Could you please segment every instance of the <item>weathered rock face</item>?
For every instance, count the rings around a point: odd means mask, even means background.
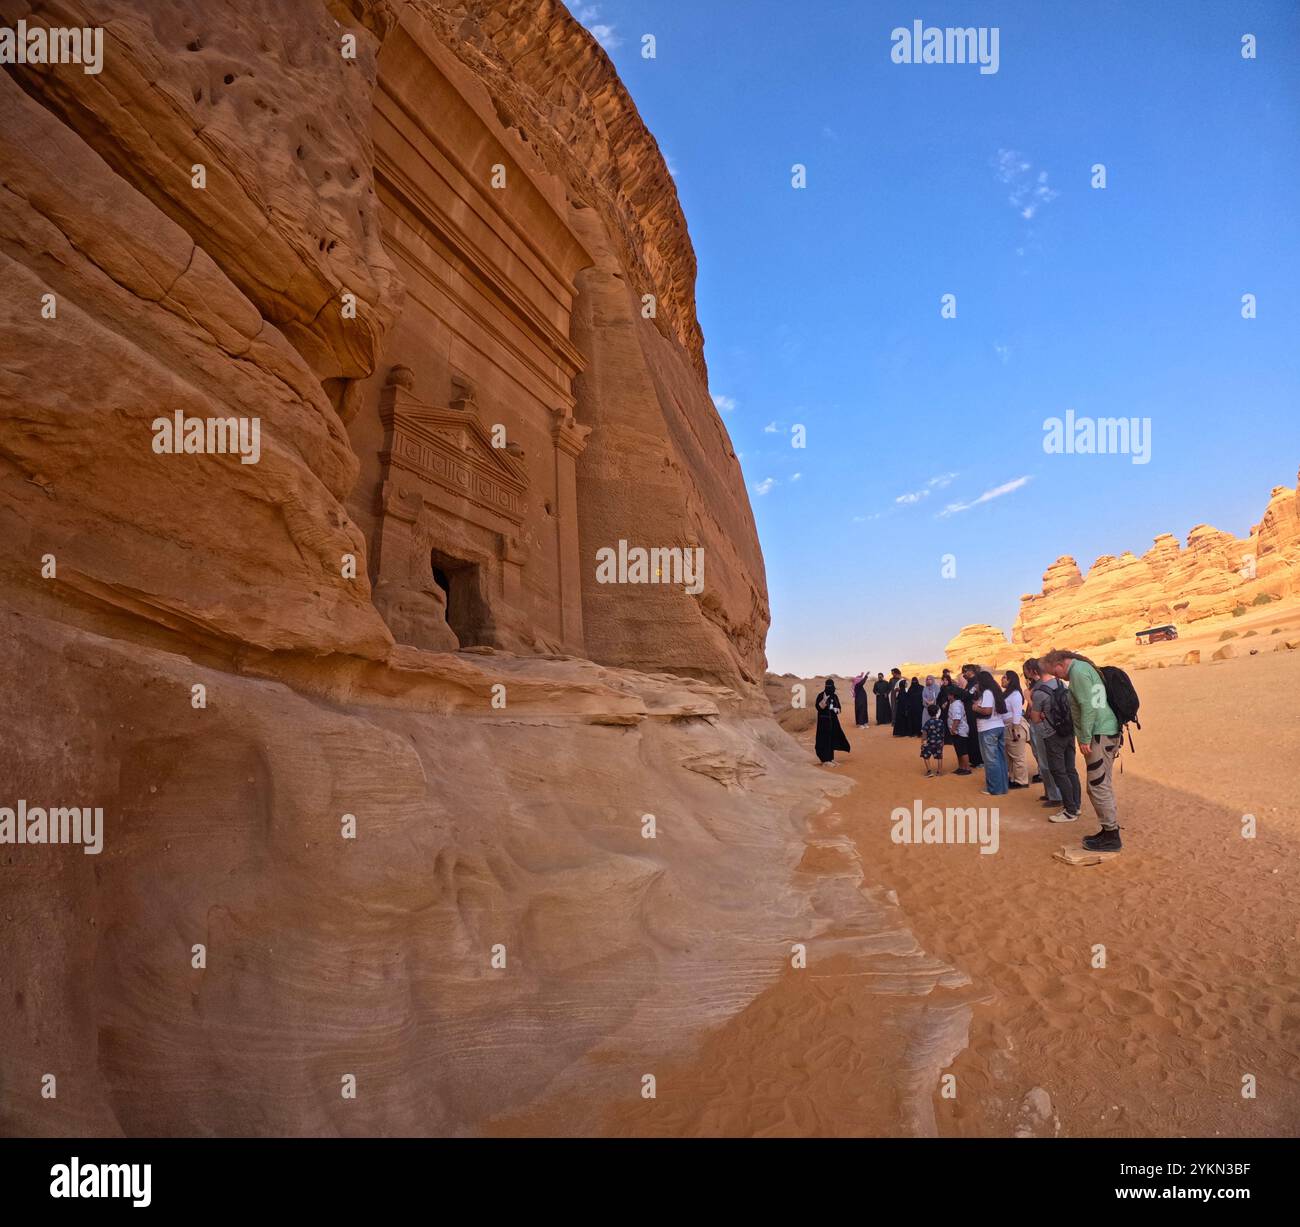
[[[4,847],[4,974],[1,1132],[12,1134],[447,1134],[479,1129],[495,1115],[527,1106],[557,1082],[595,1099],[617,1095],[627,1072],[599,1051],[652,1060],[745,1005],[784,964],[790,932],[817,932],[813,896],[792,881],[817,793],[812,769],[793,765],[793,745],[769,720],[737,717],[720,688],[618,673],[591,664],[415,653],[360,671],[341,659],[286,669],[274,656],[244,663],[255,676],[41,619],[4,615],[0,664],[27,687],[4,692],[3,802],[102,806],[104,851],[91,857],[74,847]],[[496,683],[509,688],[510,707],[495,714],[486,696]],[[41,1076],[57,1074],[57,1099],[41,1099]],[[357,1100],[340,1098],[342,1075],[357,1076]],[[191,686],[207,686],[206,709],[191,706]],[[356,817],[356,840],[339,838],[346,814]],[[646,839],[644,815],[655,814],[658,838]]]
[[[577,275],[572,310],[572,339],[585,360],[573,383],[573,418],[587,434],[575,469],[583,632],[586,655],[609,663],[724,679],[758,691],[765,667],[764,641],[770,620],[762,559],[738,460],[708,394],[701,336],[694,309],[695,258],[665,162],[601,48],[553,0],[507,0],[491,5],[414,1],[411,7],[488,90],[508,155],[542,184],[560,183],[566,222],[589,256],[589,266]],[[620,541],[632,548],[690,551],[704,566],[701,591],[691,594],[684,584],[614,584],[601,582],[594,563],[599,550],[618,550]]]
[[[1127,647],[1138,630],[1168,622],[1182,627],[1230,614],[1235,609],[1278,600],[1292,600],[1300,591],[1300,516],[1297,512],[1298,488],[1276,487],[1262,520],[1245,539],[1203,524],[1190,530],[1185,549],[1172,534],[1160,534],[1144,555],[1103,556],[1082,576],[1073,558],[1064,555],[1046,570],[1041,593],[1024,595],[1012,635],[1013,644],[1038,653],[1053,646],[1090,647],[1116,642]]]
[[[123,610],[170,627],[272,649],[383,655],[392,639],[370,602],[367,583],[342,578],[342,559],[364,555],[364,541],[339,502],[355,480],[358,462],[315,371],[210,254],[7,72],[0,77],[0,130],[4,133],[0,251],[4,359],[0,366],[0,453],[6,467],[0,515],[5,546],[0,561],[8,586],[108,610]],[[193,419],[258,419],[257,463],[226,454],[159,454],[152,423],[177,413]],[[107,54],[103,73],[89,80],[102,95],[130,73],[132,60]],[[114,118],[135,132],[136,114],[97,96],[106,113],[98,144],[110,146]]]
[[[790,940],[850,931],[895,973],[922,995],[949,973],[908,941],[900,915],[840,876],[830,891],[799,867],[808,850],[805,821],[828,791],[758,702],[767,614],[761,562],[738,469],[704,386],[689,242],[663,165],[603,54],[559,6],[494,3],[63,1],[54,7],[0,0],[0,17],[105,27],[103,73],[62,66],[0,74],[0,669],[23,682],[0,693],[0,852],[6,930],[0,949],[0,1133],[474,1133],[561,1090],[591,1100],[625,1094],[627,1073],[741,1009],[788,963]],[[623,536],[633,543],[704,549],[704,591],[592,586],[590,552]],[[887,1094],[902,1129],[933,1130],[929,1087],[960,1036],[910,1043],[920,1011],[883,1002],[878,1018],[905,1060]],[[102,851],[14,840],[18,805],[102,811]],[[248,425],[246,457],[209,448],[208,422]],[[158,450],[175,413],[199,425],[200,450]],[[582,652],[655,670],[655,677],[578,659]],[[439,91],[432,117],[410,103],[424,85]],[[494,197],[488,174],[500,164],[512,188]]]
[[[962,628],[959,632],[945,647],[944,655],[950,667],[955,669],[966,663],[974,663],[988,669],[1007,667],[1015,650],[1002,631],[988,624],[974,624]]]
[[[301,352],[319,378],[356,377],[372,371],[400,290],[381,239],[368,128],[379,38],[350,9],[384,29],[386,4],[360,3],[333,12],[318,0],[253,0],[249,3],[194,4],[183,0],[61,0],[57,16],[24,0],[4,0],[0,12],[10,26],[20,17],[51,24],[105,27],[103,73],[15,68],[14,79],[103,159],[108,169],[172,221]],[[355,316],[345,317],[339,307],[345,291],[359,300]],[[343,58],[340,40],[345,33],[356,39],[356,58]],[[196,187],[195,167],[203,167],[203,187]]]

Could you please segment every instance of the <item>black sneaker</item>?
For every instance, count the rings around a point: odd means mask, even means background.
[[[1097,834],[1082,839],[1082,845],[1086,850],[1098,852],[1116,852],[1121,850],[1122,844],[1118,829],[1107,829],[1103,828]]]
[[[1026,784],[1011,782],[1007,785],[1009,790],[1024,789],[1030,786]]]

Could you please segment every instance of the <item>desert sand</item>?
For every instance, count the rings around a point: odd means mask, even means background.
[[[1061,837],[1025,799],[1008,802],[1003,853],[895,848],[884,835],[892,806],[973,795],[972,780],[921,787],[914,745],[870,729],[842,771],[824,771],[777,724],[764,693],[769,606],[764,563],[742,467],[710,391],[694,297],[696,258],[668,164],[599,43],[555,0],[278,0],[272,4],[73,0],[41,10],[109,34],[102,75],[13,65],[0,84],[0,459],[0,671],[0,805],[103,812],[103,855],[26,839],[0,849],[0,1135],[1006,1134],[1031,1090],[1053,1102],[1034,1130],[1288,1132],[1297,1122],[1291,1035],[1294,732],[1272,726],[1295,686],[1296,654],[1247,656],[1294,639],[1255,598],[1293,600],[1300,567],[1300,497],[1280,486],[1247,538],[1206,528],[1091,567],[1058,558],[1019,620],[1028,640],[1081,626],[1102,637],[1138,618],[1231,619],[1238,661],[1151,673],[1152,727],[1121,785],[1131,847],[1117,864],[1067,870],[1048,856]],[[704,590],[655,575],[606,584],[591,560],[627,544],[709,559]],[[258,456],[155,449],[155,421],[257,426]],[[1244,811],[1263,823],[1253,844],[1235,835]],[[1096,941],[1112,951],[1109,971],[1086,969]],[[1179,665],[1191,639],[1144,658]],[[1257,559],[1251,588],[1235,579],[1243,551]],[[1243,1073],[1260,1079],[1257,1101],[1235,1096]],[[957,1075],[956,1101],[937,1094],[944,1071]]]
[[[855,786],[813,821],[803,869],[828,894],[853,871],[862,871],[876,896],[900,904],[899,920],[946,972],[931,986],[891,982],[884,965],[853,942],[851,923],[835,927],[812,946],[807,970],[790,970],[750,1006],[709,1035],[694,1054],[657,1070],[656,1100],[620,1099],[586,1121],[588,1127],[624,1135],[880,1136],[907,1132],[945,1136],[1244,1136],[1293,1134],[1300,1125],[1300,918],[1294,883],[1300,848],[1294,765],[1300,758],[1300,723],[1265,719],[1300,683],[1300,653],[1283,653],[1138,674],[1144,722],[1117,778],[1125,850],[1102,865],[1073,868],[1052,858],[1053,851],[1097,829],[1089,805],[1077,827],[1048,824],[1037,787],[999,799],[1002,844],[994,856],[970,846],[899,846],[889,839],[894,806],[980,804],[981,773],[923,780],[918,741],[845,724],[853,749],[837,771]],[[924,1064],[921,1049],[955,1079],[956,1097],[944,1098],[940,1079],[924,1089],[931,1115],[909,1099],[917,1089],[894,1065],[911,1054],[913,1079]],[[504,1121],[502,1132],[541,1132],[572,1121],[572,1103],[537,1117]],[[902,1053],[890,1050],[890,1017],[908,1017],[914,1037]],[[1244,814],[1258,819],[1256,838],[1241,837]],[[1093,946],[1106,946],[1106,968],[1093,969]],[[1242,1098],[1244,1076],[1256,1079],[1256,1098]],[[798,734],[812,760],[811,731]]]

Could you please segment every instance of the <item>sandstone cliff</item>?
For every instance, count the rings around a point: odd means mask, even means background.
[[[738,459],[708,393],[702,335],[694,312],[695,257],[666,163],[602,48],[554,0],[442,3],[412,2],[487,89],[496,115],[511,137],[516,157],[563,183],[571,224],[595,260],[579,277],[573,338],[588,360],[576,383],[575,419],[594,429],[578,471],[580,532],[584,559],[621,541],[702,549],[708,582],[697,599],[668,588],[634,590],[597,584],[591,566],[582,571],[588,654],[607,663],[735,680],[757,692],[766,666],[764,643],[770,619],[762,558]]]
[[[797,870],[807,851],[807,820],[837,785],[817,779],[758,702],[768,610],[761,561],[738,466],[708,397],[692,297],[694,262],[668,174],[604,54],[558,4],[290,0],[198,4],[190,0],[0,0],[0,18],[104,27],[103,74],[29,67],[0,75],[0,456],[0,659],[14,684],[0,698],[0,803],[103,809],[103,852],[39,844],[1,847],[6,935],[0,960],[0,1131],[32,1134],[473,1133],[564,1090],[591,1102],[635,1092],[648,1063],[742,1008],[787,964],[791,944],[849,929],[865,944],[864,973],[880,980],[884,1094],[902,1130],[934,1131],[928,1088],[965,1035],[961,1009],[947,1009],[939,1038],[909,1005],[952,979],[908,939],[900,914],[841,873],[831,891]],[[415,293],[396,273],[378,194],[371,124],[384,44],[401,30],[410,44],[461,64],[456,86],[495,154],[508,139],[532,197],[560,203],[590,254],[573,315],[574,417],[592,433],[577,479],[583,556],[622,537],[705,549],[705,593],[584,591],[589,655],[626,669],[552,653],[436,652],[398,642],[371,598],[368,524],[355,517],[361,385],[391,376],[389,348]],[[179,411],[191,419],[257,418],[262,432],[256,464],[226,454],[162,455],[150,444],[154,419]],[[470,207],[447,196],[444,240],[469,250]],[[558,281],[544,234],[518,241]],[[502,537],[502,560],[513,567],[528,543]],[[518,308],[508,282],[484,290]],[[445,286],[468,277],[448,255]],[[525,364],[501,358],[503,387]]]

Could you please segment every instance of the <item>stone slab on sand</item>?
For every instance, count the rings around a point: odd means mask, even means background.
[[[1063,844],[1059,851],[1053,853],[1053,858],[1070,865],[1079,866],[1087,866],[1100,864],[1117,857],[1119,853],[1097,852],[1081,848],[1074,848]]]

